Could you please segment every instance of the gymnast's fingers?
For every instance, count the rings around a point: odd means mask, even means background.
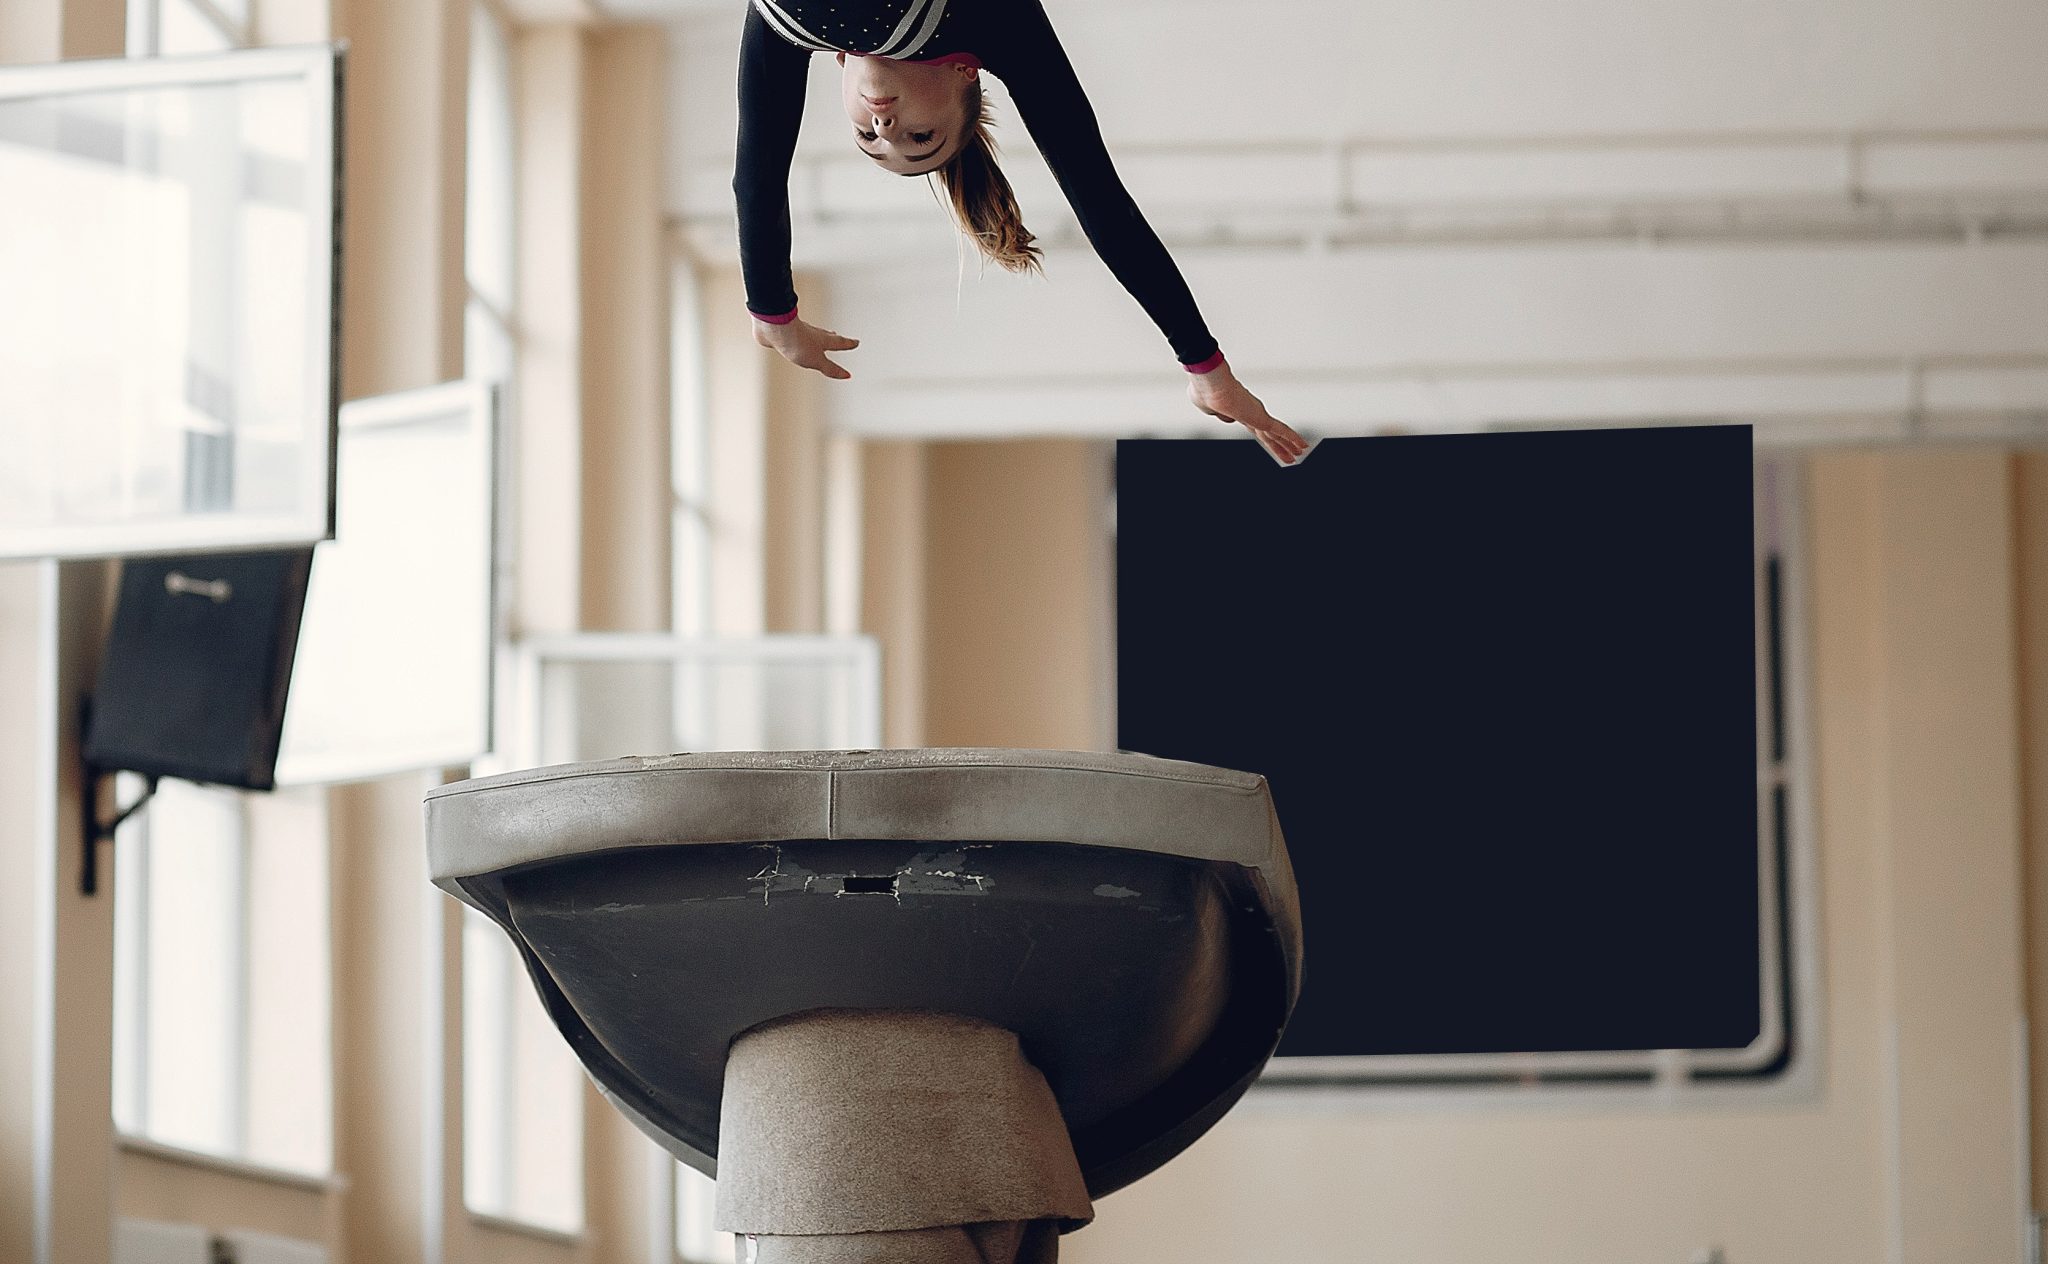
[[[827,357],[821,354],[815,358],[815,362],[804,366],[815,369],[829,378],[840,380],[850,379],[850,372]]]
[[[1305,456],[1308,447],[1307,441],[1290,427],[1265,413],[1259,428],[1277,444],[1293,462]]]
[[[1268,451],[1284,464],[1295,464],[1305,453],[1306,445],[1297,434],[1283,424],[1268,417],[1265,425],[1248,426],[1258,435]]]
[[[824,335],[824,345],[826,349],[840,351],[853,349],[859,347],[859,340],[842,335],[834,331],[821,331]]]

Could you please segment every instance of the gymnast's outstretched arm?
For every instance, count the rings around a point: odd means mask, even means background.
[[[739,73],[739,128],[733,187],[736,201],[743,280],[757,344],[774,349],[799,365],[843,380],[851,375],[825,353],[853,349],[859,342],[799,319],[790,263],[792,240],[788,182],[804,109],[810,53],[776,36],[755,6],[749,6],[742,42]]]
[[[1161,329],[1189,375],[1189,399],[1203,413],[1246,425],[1277,460],[1291,464],[1307,453],[1307,441],[1276,418],[1236,379],[1202,317],[1184,276],[1116,173],[1093,108],[1039,0],[989,0],[1001,4],[1003,39],[988,41],[982,64],[1005,83],[1024,123],[1074,211],[1087,238],[1112,273]]]

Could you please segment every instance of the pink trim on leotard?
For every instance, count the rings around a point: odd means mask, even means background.
[[[1194,374],[1205,374],[1224,364],[1224,356],[1220,349],[1204,360],[1191,364],[1184,364],[1183,368],[1188,372]]]
[[[759,313],[750,313],[755,319],[769,324],[780,325],[790,323],[796,318],[798,308],[792,307],[788,312],[777,315],[763,315]]]

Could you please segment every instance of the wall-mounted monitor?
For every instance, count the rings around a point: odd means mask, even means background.
[[[332,534],[337,314],[339,50],[314,46],[184,58],[88,61],[0,68],[0,558],[187,554],[309,544]]]

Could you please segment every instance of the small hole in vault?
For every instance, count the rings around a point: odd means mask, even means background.
[[[868,877],[850,875],[843,879],[842,892],[848,894],[869,893],[896,894],[897,875]]]

